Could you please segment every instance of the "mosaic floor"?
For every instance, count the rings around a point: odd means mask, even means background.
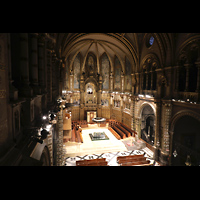
[[[81,160],[95,159],[102,158],[106,158],[106,162],[107,161],[109,166],[119,166],[117,162],[116,163],[116,158],[119,156],[137,155],[141,154],[145,154],[144,157],[146,157],[146,160],[150,160],[150,163],[154,165],[154,166],[158,166],[158,162],[157,164],[153,159],[153,155],[151,151],[147,148],[145,148],[141,150],[134,150],[119,152],[102,153],[100,154],[93,154],[81,156],[71,157],[66,157],[65,162],[65,166],[76,166],[76,161]]]

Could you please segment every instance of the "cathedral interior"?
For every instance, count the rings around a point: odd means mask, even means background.
[[[0,33],[0,166],[69,166],[69,159],[74,162],[70,165],[103,166],[155,165],[164,166],[200,166],[200,51],[200,33],[194,33]],[[108,159],[111,155],[115,156],[115,163]],[[90,133],[93,129],[100,132]]]

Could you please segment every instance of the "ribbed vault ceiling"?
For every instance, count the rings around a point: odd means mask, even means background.
[[[82,56],[83,60],[83,66],[82,70],[84,70],[85,63],[87,56],[89,52],[93,53],[96,56],[97,60],[97,67],[99,67],[99,61],[102,54],[106,53],[110,61],[111,65],[111,69],[113,69],[112,63],[114,62],[114,58],[116,55],[121,63],[123,71],[124,70],[124,66],[125,56],[128,58],[132,66],[136,66],[136,56],[134,48],[132,47],[130,42],[124,39],[122,34],[106,33],[79,33],[77,34],[70,34],[66,35],[63,39],[62,46],[62,55],[65,59],[65,60],[69,57],[72,62],[70,63],[73,63],[73,61],[78,53],[80,52]]]

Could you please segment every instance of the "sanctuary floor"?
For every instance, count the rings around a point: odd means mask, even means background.
[[[89,159],[106,158],[107,161],[109,166],[118,166],[117,162],[116,161],[117,156],[143,154],[145,153],[145,157],[150,160],[150,163],[154,163],[155,166],[157,162],[154,162],[153,157],[153,152],[146,147],[146,145],[143,145],[141,142],[136,145],[131,146],[127,146],[127,142],[130,142],[131,138],[134,140],[134,137],[130,137],[123,140],[119,140],[109,131],[107,127],[98,127],[97,124],[90,124],[89,123],[88,128],[82,128],[82,131],[83,143],[68,142],[64,143],[65,159],[65,166],[74,166],[76,165],[76,161],[81,160]],[[92,141],[89,135],[89,134],[94,132],[105,132],[109,139],[110,140],[104,140]]]

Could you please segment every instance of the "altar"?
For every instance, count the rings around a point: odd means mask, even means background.
[[[93,123],[92,119],[95,118],[96,118],[96,111],[87,111],[87,122],[89,123]]]
[[[92,141],[103,140],[109,140],[108,136],[106,135],[104,131],[102,132],[97,132],[89,133],[89,135]]]

